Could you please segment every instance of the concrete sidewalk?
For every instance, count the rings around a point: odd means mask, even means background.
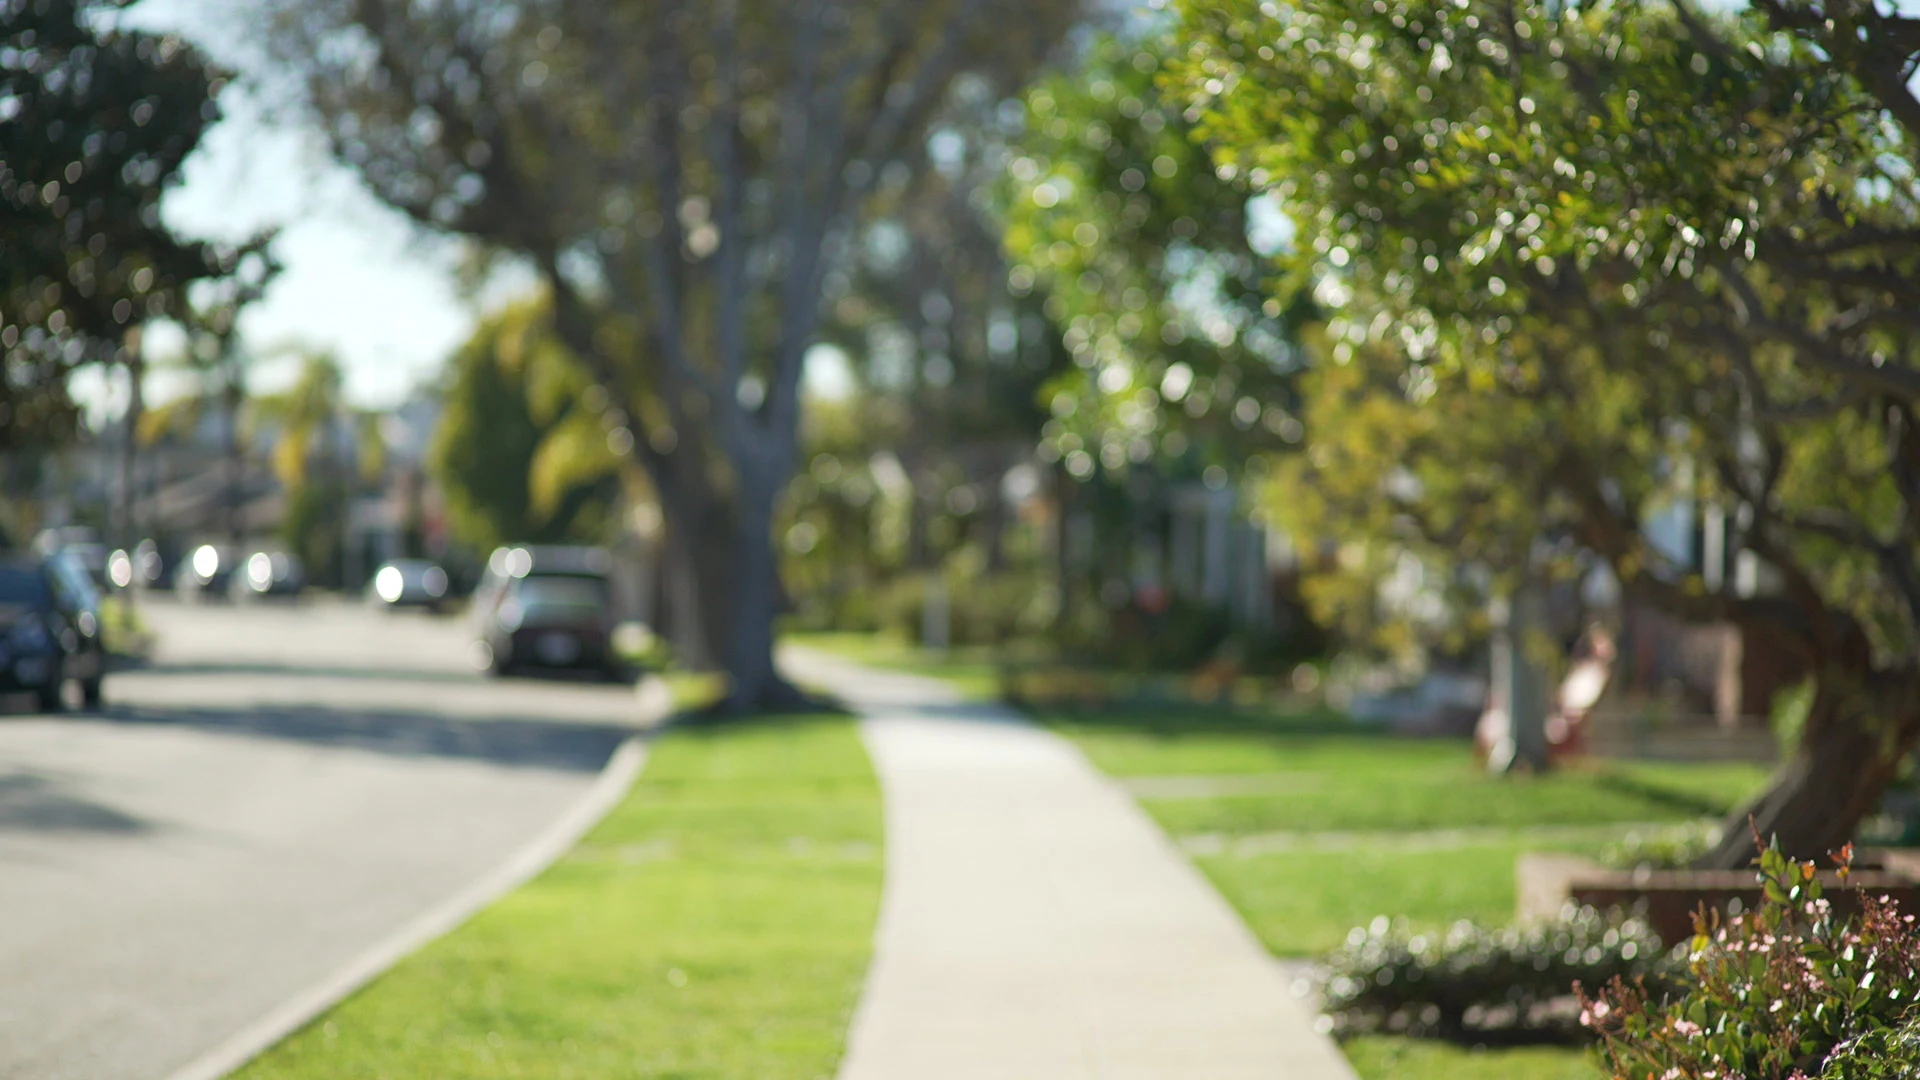
[[[833,690],[864,713],[863,733],[886,796],[887,879],[874,960],[840,1074],[842,1080],[1347,1080],[1354,1075],[1333,1044],[1313,1031],[1310,1009],[1227,905],[1119,788],[1095,771],[1072,745],[1005,709],[960,703],[945,683],[875,671],[799,648],[783,657],[791,675]]]

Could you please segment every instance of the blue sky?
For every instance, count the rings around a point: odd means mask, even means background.
[[[289,379],[294,364],[283,356],[299,348],[334,352],[346,369],[348,394],[359,405],[380,406],[395,404],[436,371],[444,358],[469,332],[477,313],[475,305],[458,295],[452,281],[454,245],[426,236],[367,194],[350,172],[330,160],[316,131],[267,114],[259,99],[238,84],[221,97],[224,116],[186,165],[182,182],[163,203],[168,224],[190,236],[236,240],[268,226],[280,228],[276,250],[285,268],[265,298],[243,316],[242,333],[252,349],[265,356],[253,377],[257,388],[269,390]],[[252,6],[245,0],[144,0],[127,17],[142,28],[177,31],[237,71],[257,70],[240,35]],[[102,414],[116,413],[125,394],[96,373],[78,379],[75,392]],[[150,336],[149,356],[162,360],[178,340],[163,331]],[[158,374],[148,392],[159,399],[180,391],[182,380]]]

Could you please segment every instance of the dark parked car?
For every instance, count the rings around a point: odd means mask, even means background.
[[[368,602],[375,607],[391,610],[407,607],[422,607],[437,611],[446,602],[450,583],[446,571],[436,563],[425,559],[401,559],[386,562],[375,573],[367,591]]]
[[[296,597],[306,584],[304,565],[296,556],[277,550],[257,550],[236,565],[228,585],[232,599],[241,600],[269,597]]]
[[[91,706],[100,702],[107,658],[100,634],[99,596],[83,566],[68,556],[0,555],[0,693],[33,692],[42,711],[58,711],[62,706],[62,688],[67,678],[79,681],[84,700]]]
[[[225,598],[240,562],[238,552],[224,545],[204,544],[192,550],[176,569],[174,585],[176,593],[182,600],[204,600],[208,598]]]
[[[488,671],[497,674],[536,668],[582,670],[620,679],[624,673],[611,647],[613,620],[608,574],[612,566],[609,554],[598,548],[527,546],[498,549],[493,555],[472,600],[479,659]]]
[[[161,589],[171,583],[170,567],[155,540],[147,539],[139,542],[132,551],[116,550],[109,556],[107,564],[107,579],[113,588]]]

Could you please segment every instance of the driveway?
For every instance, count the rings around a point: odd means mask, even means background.
[[[640,715],[631,688],[579,683],[487,680],[467,670],[465,639],[456,623],[325,602],[283,607],[183,607],[156,600],[144,610],[159,639],[152,667],[110,676],[105,709],[48,718],[13,710],[0,718],[0,972],[0,1077],[39,1080],[144,1080],[168,1074],[493,868],[539,833],[581,795]]]

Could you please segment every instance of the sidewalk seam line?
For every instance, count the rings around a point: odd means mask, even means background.
[[[493,870],[405,924],[340,967],[210,1049],[166,1075],[165,1080],[221,1080],[365,986],[418,949],[456,929],[479,912],[550,867],[618,804],[637,778],[646,756],[647,735],[631,735],[621,742],[591,785],[554,822]]]

